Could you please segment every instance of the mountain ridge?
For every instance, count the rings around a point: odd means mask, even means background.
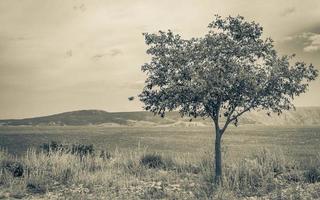
[[[212,122],[208,119],[204,120],[200,118],[194,119],[190,123],[188,118],[181,118],[178,112],[168,112],[164,118],[158,116],[154,116],[152,113],[145,111],[121,112],[109,112],[102,110],[93,110],[81,110],[71,111],[45,116],[20,119],[6,119],[0,120],[0,125],[5,126],[32,125],[58,125],[63,126],[70,125],[74,126],[89,125],[120,126],[211,126]],[[261,111],[260,112],[254,111],[245,114],[239,119],[240,124],[252,124],[275,125],[320,125],[320,107],[299,107],[295,110],[285,111],[282,115],[278,116],[274,113],[271,117],[267,116],[265,112]]]

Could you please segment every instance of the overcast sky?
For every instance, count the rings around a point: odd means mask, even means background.
[[[206,33],[208,25],[215,14],[224,16],[241,14],[247,19],[259,22],[264,28],[264,36],[273,38],[280,53],[287,54],[295,53],[304,61],[320,67],[320,0],[314,0],[220,0],[175,0],[34,0],[0,0],[0,118],[20,118],[44,115],[81,109],[102,109],[108,111],[126,111],[141,110],[141,105],[137,100],[129,102],[127,97],[137,95],[143,87],[144,75],[140,70],[140,66],[148,60],[142,32],[153,32],[170,29],[186,38],[200,36]],[[294,102],[298,106],[320,106],[320,80],[312,83],[308,93],[301,96]]]

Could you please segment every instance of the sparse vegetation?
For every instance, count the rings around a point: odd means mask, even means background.
[[[320,198],[320,186],[319,179],[313,178],[318,176],[318,171],[306,170],[305,163],[288,161],[284,154],[269,150],[263,149],[243,159],[228,163],[224,163],[225,171],[223,178],[223,187],[218,187],[213,180],[214,166],[210,160],[213,152],[189,154],[175,153],[162,154],[147,151],[140,148],[132,151],[116,150],[112,153],[112,157],[105,159],[99,155],[85,156],[81,159],[78,155],[68,152],[55,151],[49,154],[30,149],[25,155],[14,161],[23,165],[26,172],[20,177],[15,177],[9,170],[4,170],[6,165],[2,165],[0,173],[0,196],[13,198],[17,197],[30,199],[40,197],[45,199],[52,198],[89,199],[198,199],[246,199],[250,197],[254,199],[302,199],[306,196],[310,199]],[[0,151],[1,164],[13,157],[4,151]],[[312,166],[320,165],[319,160],[313,160]],[[289,179],[292,175],[297,177]]]
[[[39,147],[42,149],[42,150],[48,153],[53,152],[62,151],[66,151],[64,150],[68,147],[66,146],[65,146],[60,143],[55,141],[50,141],[52,142],[44,143]]]
[[[154,154],[149,154],[145,155],[141,158],[140,163],[144,166],[145,166],[149,168],[162,168],[164,166],[164,162],[161,156],[161,155],[153,153]]]
[[[50,153],[54,152],[69,153],[79,156],[81,159],[86,156],[93,156],[95,153],[95,151],[92,144],[75,144],[69,145],[60,143],[55,141],[50,141],[52,142],[42,144],[40,147],[40,149],[49,154]],[[105,154],[107,153],[102,151],[100,155]],[[109,155],[104,155],[107,156]]]
[[[57,150],[49,153],[45,150],[31,149],[24,151],[20,146],[16,149],[21,153],[16,157],[4,150],[0,152],[0,198],[20,198],[25,199],[40,198],[47,199],[51,198],[90,199],[191,199],[249,199],[316,199],[320,198],[320,184],[318,178],[318,170],[320,165],[318,148],[319,134],[317,126],[303,127],[279,127],[241,126],[236,129],[231,129],[231,134],[227,134],[224,141],[223,157],[230,161],[224,163],[225,172],[223,178],[223,187],[215,187],[213,176],[215,167],[212,158],[213,152],[209,150],[211,140],[209,127],[168,128],[164,131],[159,128],[119,128],[111,129],[96,127],[51,127],[2,127],[2,131],[13,132],[22,140],[21,144],[36,147],[45,142],[39,137],[40,132],[46,139],[58,142],[47,142],[48,146]],[[94,144],[92,147],[94,154],[81,157],[71,151],[72,146]],[[14,177],[12,173],[3,167],[5,163],[20,163],[24,171],[22,177]],[[144,158],[149,162],[161,163],[158,167],[149,167],[141,162]],[[114,144],[120,145],[115,148]],[[280,145],[283,152],[278,148]]]
[[[312,167],[305,172],[305,177],[307,181],[311,183],[320,182],[320,169],[318,168],[316,168],[312,166]]]
[[[20,177],[22,176],[24,172],[24,168],[22,164],[20,162],[12,160],[13,159],[8,159],[10,160],[3,160],[1,164],[1,168],[6,171],[10,173],[13,177]]]
[[[305,171],[304,173],[306,181],[310,183],[320,182],[320,154],[317,155],[317,156],[312,159],[308,161],[305,167]]]

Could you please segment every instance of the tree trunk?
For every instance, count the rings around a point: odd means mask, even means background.
[[[221,132],[219,128],[217,127],[216,126],[216,131],[215,148],[215,183],[219,185],[222,185],[222,168],[221,151]]]

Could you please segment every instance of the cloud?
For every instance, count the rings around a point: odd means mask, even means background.
[[[284,37],[281,41],[282,42],[289,42],[295,39],[295,36],[288,36]]]
[[[312,52],[320,50],[320,34],[314,34],[312,35],[307,39],[310,41],[310,42],[308,46],[305,46],[303,50],[306,52]]]
[[[105,54],[97,54],[93,56],[92,59],[94,60],[98,60],[104,57],[105,56],[107,55]]]
[[[295,12],[296,12],[296,8],[295,7],[291,7],[286,9],[280,14],[280,15],[284,17],[292,14]]]
[[[123,51],[120,49],[112,49],[107,53],[100,53],[96,54],[93,56],[92,57],[93,60],[97,60],[101,59],[106,56],[114,57],[119,55],[123,54]]]
[[[308,32],[304,32],[296,35],[288,36],[287,36],[281,41],[286,42],[298,41],[301,45],[304,52],[314,52],[320,50],[320,34],[316,33]]]

